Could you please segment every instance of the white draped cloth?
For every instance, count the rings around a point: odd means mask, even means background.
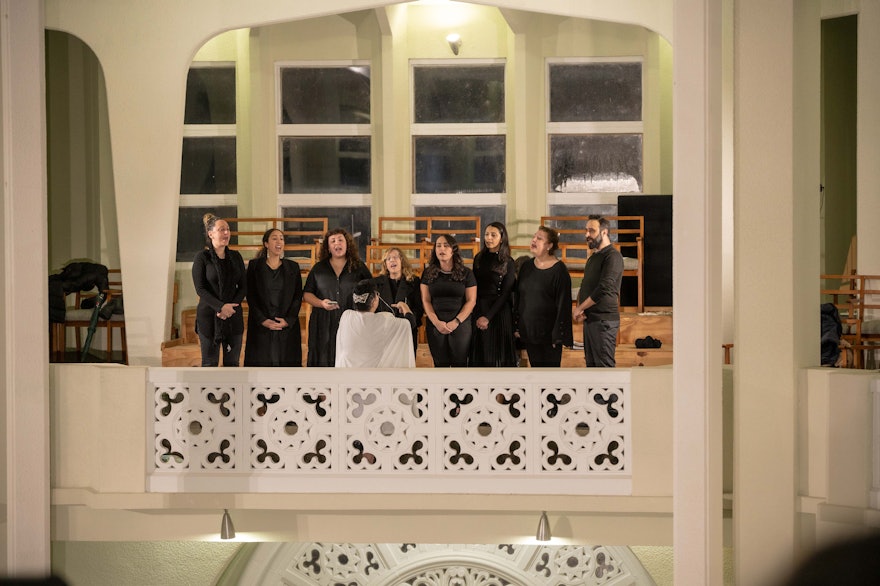
[[[374,313],[346,310],[341,317],[336,338],[336,367],[374,368],[394,368],[415,367],[411,325],[409,320],[395,317],[389,312]]]

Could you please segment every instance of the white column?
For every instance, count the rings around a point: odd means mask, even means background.
[[[673,369],[674,405],[674,446],[673,507],[674,572],[676,584],[695,585],[722,584],[722,567],[721,372],[722,356],[721,241],[721,161],[722,139],[721,128],[722,48],[721,3],[713,0],[676,0],[674,5],[673,76],[673,171],[673,286],[675,359]]]
[[[2,399],[4,403],[2,426],[3,432],[5,496],[4,558],[0,574],[19,575],[47,575],[50,568],[48,374],[47,245],[44,54],[43,3],[26,0],[0,0],[0,111],[2,115],[2,259],[0,263],[3,285],[0,301],[0,329],[3,333],[0,371],[3,375]]]
[[[736,583],[761,584],[776,582],[794,563],[797,544],[797,483],[796,458],[798,369],[818,362],[819,337],[818,284],[819,233],[818,152],[819,97],[818,4],[815,0],[787,0],[783,1],[737,0],[735,4],[734,48],[735,54],[735,269],[736,291],[734,405],[734,550]]]
[[[880,93],[880,67],[877,62],[880,51],[880,35],[875,34],[880,23],[880,2],[870,0],[860,2],[858,17],[858,44],[857,117],[858,121],[857,144],[857,221],[858,249],[865,252],[859,254],[858,263],[859,273],[880,275],[880,255],[873,253],[880,249],[880,231],[876,227],[880,206],[880,167],[877,163],[880,158],[880,102],[877,98]]]

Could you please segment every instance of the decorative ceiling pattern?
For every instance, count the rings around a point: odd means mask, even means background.
[[[509,544],[492,545],[390,544],[262,543],[252,550],[244,571],[232,581],[221,579],[217,585],[246,584],[257,586],[582,586],[605,585],[653,585],[654,582],[628,547],[594,546],[590,545],[548,546]]]

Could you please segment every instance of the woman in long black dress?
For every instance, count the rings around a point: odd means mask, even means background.
[[[352,292],[356,283],[363,279],[370,279],[371,275],[365,264],[359,258],[358,251],[350,234],[342,228],[337,228],[327,232],[324,237],[318,261],[309,273],[304,286],[303,301],[313,306],[309,325],[307,366],[326,366],[331,367],[335,366],[336,335],[343,310],[353,308]]]
[[[380,275],[374,279],[379,293],[380,302],[377,312],[391,312],[391,306],[399,302],[404,302],[411,310],[414,322],[413,331],[413,347],[416,351],[418,344],[418,328],[422,322],[423,313],[421,297],[420,278],[415,275],[407,258],[399,248],[391,247],[384,252]]]
[[[422,303],[427,320],[426,327],[426,335],[435,367],[467,367],[472,332],[471,315],[476,303],[477,284],[473,272],[464,266],[457,243],[451,235],[445,234],[436,238],[428,266],[424,270],[421,283]]]
[[[263,247],[254,259],[248,263],[247,271],[248,329],[244,366],[273,367],[302,367],[302,356],[299,314],[302,301],[302,280],[299,264],[292,260],[284,258],[284,234],[280,229],[275,228],[265,231],[262,239]]]
[[[543,226],[538,229],[530,243],[530,250],[535,257],[524,262],[519,271],[517,284],[516,321],[517,333],[527,352],[530,365],[536,367],[560,367],[563,347],[573,345],[571,310],[572,304],[571,279],[566,267],[555,255],[559,241],[557,231]]]
[[[513,322],[513,294],[516,280],[514,262],[510,255],[509,240],[506,228],[500,221],[488,224],[484,232],[481,251],[475,256],[473,270],[477,283],[477,303],[473,314],[475,318],[471,354],[471,366],[494,367],[515,367],[517,363]]]
[[[242,257],[237,251],[229,249],[230,231],[228,223],[212,214],[204,214],[203,222],[208,240],[207,246],[195,256],[192,269],[193,284],[199,297],[196,318],[196,329],[200,342],[201,366],[218,366],[221,348],[223,352],[223,366],[239,366],[242,338],[244,328],[241,304],[246,294],[246,274]]]

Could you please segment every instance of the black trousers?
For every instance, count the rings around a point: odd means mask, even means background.
[[[585,321],[583,325],[584,355],[587,367],[616,367],[615,355],[617,334],[620,326],[620,321],[614,321],[598,320],[594,321]]]
[[[216,343],[213,338],[209,338],[199,333],[202,362],[201,367],[211,367],[218,366],[221,347],[223,351],[223,367],[235,367],[239,366],[242,343],[242,334],[235,335],[231,335],[222,340],[222,343]]]
[[[536,344],[526,343],[525,346],[528,356],[530,367],[560,367],[563,347],[560,343],[555,347],[549,344]]]

